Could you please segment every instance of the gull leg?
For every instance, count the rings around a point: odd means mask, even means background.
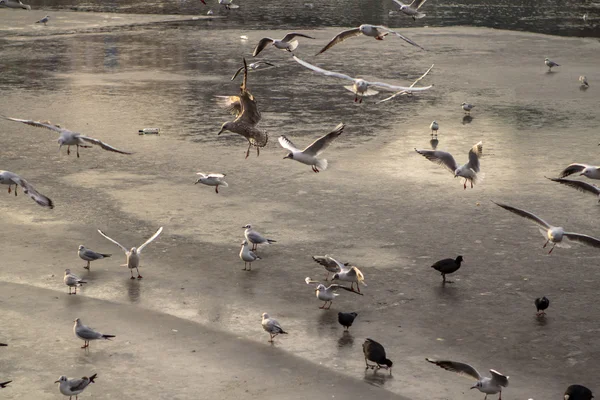
[[[378,36],[374,38],[377,40],[383,40],[383,37],[382,36]]]
[[[247,264],[247,262],[244,262],[244,269],[242,270],[246,270]]]
[[[548,254],[551,254],[556,244],[554,242],[553,245]]]
[[[133,274],[132,269],[130,269],[131,277],[130,279],[135,279],[134,275]]]
[[[325,309],[329,310],[332,304],[332,301],[329,301],[329,306],[325,308]]]
[[[217,194],[219,193],[218,190],[218,185],[217,185],[215,190]]]
[[[471,188],[475,187],[473,186],[473,182],[471,179],[470,184]]]
[[[363,99],[363,98],[361,95],[359,102],[359,104],[362,103]]]
[[[501,390],[499,393],[499,399],[497,400],[501,400]]]
[[[358,100],[358,98],[356,95],[354,101],[355,102],[359,101]]]
[[[325,304],[326,306],[327,302],[326,300],[325,303],[320,307],[318,308],[321,309],[325,309]]]
[[[79,150],[79,145],[76,145],[76,149],[77,157],[78,158],[80,157]]]
[[[17,195],[18,185],[15,184],[15,186],[14,193],[16,197]]]
[[[260,149],[257,145],[256,149],[257,151],[257,158],[260,154]]]
[[[356,284],[358,286],[356,286],[358,293],[360,293],[360,289],[359,284],[357,281]]]
[[[70,146],[67,146],[67,154],[70,155]]]
[[[543,246],[543,248],[547,248],[546,247],[549,242],[549,239],[548,239]]]
[[[89,270],[90,268],[90,261],[87,261],[87,266],[84,266],[84,268]]]
[[[466,186],[467,181],[466,178],[464,184],[464,188],[466,191],[467,185]]]
[[[269,342],[272,343],[273,343],[273,336],[270,332],[270,338]]]
[[[11,191],[11,185],[9,185],[8,188],[8,192],[10,195]],[[599,201],[600,203],[600,200]]]
[[[329,276],[330,274],[328,270],[325,280],[328,281]]]
[[[251,271],[251,264],[253,263],[249,262],[251,263],[247,263],[249,264],[249,268],[248,271]]]
[[[136,270],[138,274],[137,278],[140,279],[144,278],[140,275],[138,267],[136,267]]]

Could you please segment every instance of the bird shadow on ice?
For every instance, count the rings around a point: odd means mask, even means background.
[[[139,302],[141,291],[141,287],[140,283],[137,279],[133,280],[134,279],[128,279],[126,284],[127,288],[128,297],[131,303],[135,303]]]
[[[545,326],[549,323],[548,322],[547,318],[543,315],[539,316],[535,316],[536,322],[538,326]]]
[[[386,384],[386,382],[390,381],[394,379],[393,375],[390,375],[388,371],[384,369],[381,371],[377,369],[371,370],[365,369],[364,380],[367,383],[375,386],[382,387]]]
[[[440,285],[435,287],[434,292],[435,296],[440,300],[447,301],[456,302],[460,300],[460,293],[459,289],[451,284],[443,283],[443,281]]]
[[[342,349],[346,347],[352,347],[354,343],[354,338],[350,332],[345,330],[344,330],[341,337],[338,340],[338,344],[337,344],[339,349]]]
[[[474,118],[470,115],[464,115],[462,119],[462,123],[463,125],[470,124],[473,120]]]
[[[318,319],[317,326],[318,335],[322,336],[331,337],[332,328],[335,328],[335,324],[337,324],[337,313],[329,310],[318,310],[322,311]]]
[[[439,143],[439,140],[436,138],[432,138],[430,141],[430,145],[433,150],[437,150],[436,149]]]
[[[588,90],[589,87],[585,85],[580,85],[579,90],[584,92]]]

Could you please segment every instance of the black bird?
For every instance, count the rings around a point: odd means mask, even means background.
[[[584,386],[575,384],[568,387],[565,392],[564,396],[564,400],[590,400],[594,397],[590,389]]]
[[[536,315],[539,316],[544,315],[546,314],[544,310],[548,308],[550,303],[548,298],[544,296],[544,297],[539,298],[535,299],[534,303],[537,309],[537,311]]]
[[[9,381],[1,382],[0,384],[0,388],[5,388],[8,384],[12,382],[11,380]],[[576,384],[575,386],[577,386]]]
[[[445,274],[451,274],[457,271],[461,266],[462,260],[463,262],[463,257],[459,255],[456,259],[447,258],[439,261],[432,265],[431,267],[440,272],[443,278],[443,283],[454,283],[451,281],[446,281]]]
[[[363,350],[365,357],[366,369],[384,368],[390,370],[390,376],[393,363],[391,360],[387,359],[384,347],[379,343],[371,339],[367,338],[363,344]],[[376,363],[376,365],[369,365],[367,361],[371,361]]]
[[[345,327],[345,330],[349,330],[347,329],[352,326],[354,319],[359,315],[355,312],[348,313],[338,312],[338,321],[341,325]]]

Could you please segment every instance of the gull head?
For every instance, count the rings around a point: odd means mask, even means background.
[[[69,275],[71,273],[70,269],[65,269],[65,275]]]
[[[249,243],[245,240],[241,243],[243,247],[244,246],[247,246],[248,244]]]
[[[137,249],[136,247],[132,247],[130,250],[130,253],[133,254],[137,254]]]
[[[79,245],[78,250],[82,250],[86,248],[82,245]]]
[[[59,380],[58,380],[53,383],[56,383],[67,382],[68,378],[65,376],[61,376],[60,375]]]
[[[221,128],[217,135],[220,135],[223,131],[227,130],[230,130],[231,124],[231,122],[227,122],[223,123]]]
[[[339,278],[339,273],[335,273],[332,278],[332,282],[334,280],[338,280]]]
[[[357,93],[363,93],[368,90],[368,84],[365,80],[361,79],[357,79],[354,83],[354,88],[355,88]]]
[[[546,56],[545,61],[549,61],[549,57],[548,59]]]
[[[475,385],[470,388],[471,389],[479,389],[483,387],[483,383],[481,381],[477,381]]]
[[[80,324],[80,318],[77,318],[73,321],[77,324]]]
[[[580,174],[580,176],[585,176],[589,177],[596,168],[594,167],[586,167]]]
[[[315,291],[326,290],[326,288],[323,284],[319,284],[316,288]]]
[[[269,315],[266,313],[262,313],[262,318],[263,320],[268,319],[269,319]]]
[[[283,159],[293,159],[293,152],[292,154],[291,152],[287,154]]]
[[[251,224],[248,224],[244,226],[241,228],[248,229],[252,229],[252,228]]]
[[[400,8],[400,10],[405,10],[409,9],[409,6],[405,5],[402,5]]]

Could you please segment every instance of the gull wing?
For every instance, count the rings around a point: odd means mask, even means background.
[[[102,254],[86,248],[83,253],[83,256],[94,259],[99,259],[101,255],[102,256],[105,256]]]
[[[64,129],[57,125],[52,124],[48,121],[44,122],[37,122],[39,121],[21,119],[13,118],[2,115],[0,115],[0,117],[1,117],[5,119],[17,122],[19,122],[32,126],[40,128],[44,128],[55,131],[56,132],[61,133],[64,131],[69,131],[65,129]]]
[[[296,37],[302,37],[311,39],[315,39],[315,38],[304,34],[298,33],[292,32],[294,33],[289,33],[285,35],[285,37],[280,41],[287,42],[288,42]]]
[[[416,91],[425,91],[433,87],[433,85],[428,86],[424,87],[415,88],[411,86],[412,87],[399,86],[391,85],[386,83],[380,82],[368,82],[367,80],[368,85],[373,86],[379,87],[384,89],[396,91],[408,91],[410,90],[411,92]]]
[[[363,295],[362,293],[355,291],[345,286],[338,284],[331,284],[330,286],[326,288],[327,291],[332,290],[336,291],[334,290],[340,289],[348,291],[359,295]]]
[[[459,375],[468,376],[478,380],[482,379],[481,375],[475,368],[470,365],[465,363],[457,362],[446,360],[437,360],[426,358],[428,362],[435,364],[442,368],[452,372],[458,373]]]
[[[50,208],[50,209],[54,208],[52,200],[45,196],[41,194],[30,184],[26,180],[15,174],[12,175],[11,180],[23,188],[23,192],[26,194],[38,204],[41,206]]]
[[[204,173],[200,172],[197,172],[196,175],[200,175],[202,177],[200,178],[204,178],[208,177],[208,175]]]
[[[398,0],[393,0],[394,3],[399,7],[405,6],[407,5]]]
[[[253,57],[255,57],[265,48],[270,44],[272,44],[274,40],[271,38],[267,38],[269,37],[265,38],[262,38],[259,42],[255,48],[253,53]]]
[[[217,101],[220,106],[224,108],[233,115],[237,117],[241,114],[242,110],[241,100],[239,96],[215,96]],[[233,80],[237,75],[245,67],[241,67],[236,74],[232,79]]]
[[[590,184],[586,182],[582,181],[573,180],[557,178],[549,178],[545,177],[548,179],[555,182],[560,183],[573,188],[581,192],[585,192],[590,193],[596,195],[600,195],[600,189],[598,186]]]
[[[286,136],[282,135],[283,136],[280,136],[278,140],[281,146],[286,149],[292,152],[296,152],[300,151]]]
[[[544,228],[549,229],[553,227],[542,219],[531,213],[530,212],[513,207],[504,204],[493,202],[497,205],[505,209],[518,215],[528,219],[534,222],[538,225]],[[565,234],[566,236],[566,231]]]
[[[416,152],[422,155],[429,160],[448,169],[453,175],[458,167],[459,167],[452,155],[450,153],[442,151],[426,150],[420,150],[415,148]]]
[[[401,34],[384,26],[376,26],[374,27],[380,31],[381,31],[393,34],[399,37],[408,43],[414,46],[418,47],[423,50],[425,50],[424,48],[419,45],[415,42]]]
[[[257,232],[253,230],[251,230],[247,235],[250,242],[255,243],[263,243],[267,241],[267,239]]]
[[[328,44],[319,51],[316,55],[318,55],[324,52],[338,43],[339,43],[343,41],[348,38],[361,35],[362,34],[359,28],[357,28],[359,27],[344,31],[335,36]]]
[[[244,73],[243,82],[241,86],[240,105],[241,103],[241,113],[236,120],[236,122],[242,121],[247,123],[251,125],[257,125],[261,118],[261,115],[258,109],[257,104],[253,96],[247,89],[247,64],[245,58],[243,58],[244,68]]]
[[[117,245],[127,254],[129,251],[129,250],[115,240],[109,237],[104,233],[100,230],[98,228],[98,232],[104,237],[110,241]]]
[[[225,174],[215,173],[211,173],[206,176],[210,177],[219,178],[224,178],[226,175]]]
[[[305,67],[310,69],[314,71],[327,76],[331,76],[335,77],[349,80],[354,81],[355,79],[347,75],[335,72],[330,71],[320,68],[302,60],[295,56],[293,56],[293,59],[297,62]]]
[[[83,390],[84,389],[88,386],[90,381],[87,377],[83,377],[82,379],[76,379],[69,381],[69,387],[72,392],[75,391]]]
[[[78,336],[83,339],[88,340],[93,340],[98,339],[102,337],[102,334],[85,325],[82,325],[76,329],[77,336]]]
[[[323,266],[328,270],[339,272],[344,268],[344,264],[341,263],[332,257],[328,255],[324,256],[312,256],[313,260],[319,264]]]
[[[588,235],[576,233],[568,232],[564,232],[564,236],[566,237],[570,240],[589,245],[595,247],[600,247],[600,239],[595,238]]]
[[[82,140],[89,143],[100,146],[102,149],[113,152],[129,155],[133,153],[117,149],[97,139],[81,135],[76,136]]]
[[[0,388],[5,388],[8,384],[12,382],[12,380],[8,380],[10,381],[1,382],[0,384]]]
[[[414,10],[418,10],[427,0],[413,0],[413,1],[410,5],[410,7],[416,9]]]
[[[140,246],[139,246],[137,250],[138,254],[141,253],[141,252],[145,246],[146,246],[154,240],[159,236],[163,229],[163,227],[160,227],[156,232],[156,233]]]
[[[397,93],[396,93],[389,97],[379,101],[375,104],[379,104],[383,102],[388,101],[402,95],[411,93],[411,90],[403,90]],[[434,66],[436,64],[432,64],[432,66],[422,75],[411,84],[409,88],[410,89],[412,88],[429,73]]]
[[[469,152],[469,161],[466,166],[476,172],[479,172],[480,168],[479,158],[481,157],[482,153],[482,141],[480,141],[472,147]]]
[[[559,174],[559,178],[563,178],[570,175],[581,172],[582,171],[588,166],[584,164],[574,163],[568,166]]]
[[[316,284],[320,283],[319,281],[313,280],[309,277],[306,277],[305,280],[306,284],[313,284],[317,283]]]
[[[343,123],[338,124],[334,130],[320,138],[315,141],[304,149],[303,152],[308,155],[317,156],[330,146],[333,141],[344,131],[345,124]]]
[[[509,380],[509,377],[502,374],[495,370],[491,369],[490,368],[490,372],[492,377],[492,382],[496,383],[501,386],[506,387],[507,387],[509,383],[508,378]]]

